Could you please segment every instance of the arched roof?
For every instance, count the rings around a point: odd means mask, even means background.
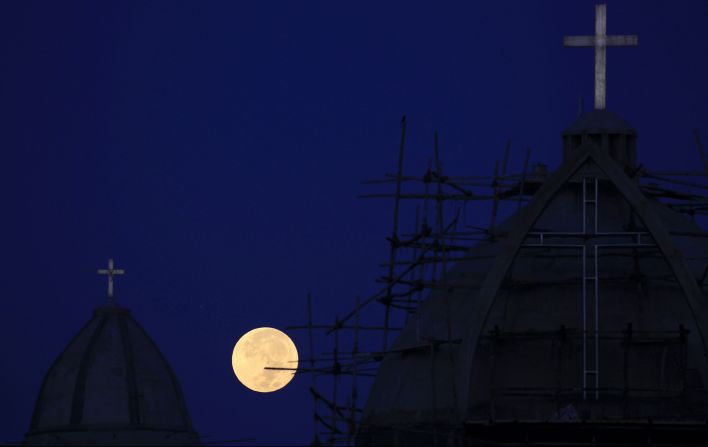
[[[93,316],[76,335],[49,369],[42,384],[26,440],[30,444],[128,444],[145,443],[168,444],[198,444],[179,383],[169,364],[146,332],[132,317],[127,309],[109,304],[94,311]]]
[[[567,181],[589,161],[593,161],[617,188],[644,223],[670,266],[683,292],[697,328],[705,361],[708,357],[708,349],[705,338],[708,333],[708,302],[703,294],[685,262],[681,252],[672,240],[664,223],[635,183],[634,184],[609,156],[604,149],[593,144],[587,144],[575,153],[574,157],[566,161],[541,188],[527,207],[523,209],[519,218],[519,223],[511,233],[501,249],[475,300],[475,311],[470,313],[467,328],[460,347],[461,354],[456,373],[457,388],[461,396],[469,396],[470,373],[472,361],[480,333],[502,281],[522,243],[542,213],[548,206]],[[460,410],[463,415],[466,411],[467,399],[460,399]]]
[[[689,344],[690,362],[704,381],[708,378],[705,337],[708,326],[707,299],[695,280],[705,266],[704,261],[688,260],[708,253],[708,243],[705,238],[682,239],[671,234],[701,233],[700,229],[687,218],[644,196],[637,184],[610,157],[605,149],[588,142],[577,149],[535,194],[531,202],[519,214],[511,216],[501,227],[499,240],[484,242],[470,249],[467,259],[454,266],[448,275],[449,288],[432,291],[392,346],[395,351],[384,359],[366,405],[362,426],[379,426],[428,424],[433,420],[462,422],[468,417],[471,401],[488,398],[489,387],[479,380],[480,367],[479,348],[480,339],[498,322],[505,321],[500,315],[508,312],[518,318],[510,326],[533,328],[560,323],[578,323],[564,308],[563,289],[552,283],[555,275],[568,279],[574,266],[552,256],[557,253],[550,249],[546,258],[528,262],[513,274],[542,283],[533,291],[502,291],[504,282],[530,232],[550,226],[556,231],[569,231],[579,223],[583,200],[579,193],[579,180],[584,176],[601,178],[610,200],[603,204],[600,217],[609,227],[604,231],[623,231],[629,210],[639,218],[660,253],[661,260],[645,260],[642,274],[649,276],[670,274],[674,285],[654,292],[652,313],[640,312],[635,307],[639,301],[626,301],[626,288],[609,284],[604,298],[613,330],[622,330],[626,321],[639,321],[647,327],[666,329],[683,324],[692,332]],[[512,356],[505,369],[520,368]],[[546,363],[540,357],[536,364]]]

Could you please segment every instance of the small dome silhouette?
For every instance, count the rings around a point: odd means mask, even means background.
[[[29,444],[161,444],[199,444],[198,436],[193,428],[179,383],[169,364],[146,332],[132,317],[128,309],[110,303],[95,310],[93,316],[76,335],[50,368],[41,387],[25,442]]]

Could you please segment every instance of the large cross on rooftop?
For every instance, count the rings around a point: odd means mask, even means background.
[[[589,36],[564,36],[564,45],[570,47],[595,47],[595,110],[603,110],[607,107],[605,101],[606,95],[606,46],[638,46],[638,35],[618,35],[610,36],[606,35],[606,4],[597,4],[595,10],[596,14],[595,21],[595,35]]]
[[[113,284],[113,275],[121,275],[125,274],[125,269],[114,269],[114,263],[113,259],[108,259],[108,269],[98,269],[98,274],[107,275],[108,279],[108,299],[110,303],[114,303]]]

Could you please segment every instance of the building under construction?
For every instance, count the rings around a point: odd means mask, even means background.
[[[334,349],[324,357],[310,354],[315,414],[315,442],[369,445],[699,445],[708,444],[708,344],[708,235],[699,224],[708,207],[705,180],[708,173],[698,132],[695,142],[706,169],[699,172],[653,172],[637,162],[637,133],[620,116],[605,109],[604,48],[615,45],[637,45],[637,36],[605,36],[605,6],[596,6],[596,35],[565,38],[566,46],[596,46],[595,110],[583,113],[563,133],[563,163],[552,173],[542,165],[529,166],[529,150],[520,173],[507,173],[509,146],[492,177],[456,177],[443,171],[436,137],[433,157],[421,176],[403,174],[406,123],[403,119],[398,171],[375,183],[394,187],[392,193],[367,195],[394,199],[390,253],[380,293],[355,302],[353,310],[330,325],[307,324],[300,329],[322,330],[332,337]],[[465,225],[463,214],[483,201],[492,213],[487,227]],[[358,396],[366,375],[374,376],[368,396]],[[317,375],[329,375],[330,391],[314,385]],[[415,222],[403,222],[415,209]]]

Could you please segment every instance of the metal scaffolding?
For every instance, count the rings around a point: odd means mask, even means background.
[[[508,173],[511,141],[506,142],[501,163],[496,162],[492,176],[454,176],[443,171],[437,132],[433,140],[433,154],[421,176],[406,174],[404,168],[407,123],[403,116],[396,172],[381,179],[366,181],[365,185],[393,185],[393,193],[365,193],[362,198],[385,198],[393,201],[392,228],[388,240],[388,258],[382,265],[386,274],[376,280],[381,286],[378,291],[362,300],[357,297],[351,310],[327,325],[313,322],[311,296],[307,296],[308,324],[285,328],[308,331],[310,353],[305,367],[297,370],[311,374],[310,390],[313,401],[314,445],[352,444],[361,425],[362,405],[362,380],[374,377],[384,356],[401,351],[391,348],[391,335],[401,330],[415,314],[426,293],[449,288],[448,273],[451,264],[491,256],[470,254],[469,249],[480,241],[493,242],[507,235],[497,224],[498,217],[518,213],[548,178],[548,168],[542,164],[530,165],[531,149],[526,149],[521,172]],[[506,332],[497,328],[479,340],[490,345],[490,355],[510,340],[551,340],[557,352],[579,344],[582,359],[580,387],[564,386],[559,378],[555,388],[527,388],[492,387],[488,420],[495,421],[497,404],[502,399],[536,396],[559,396],[570,393],[581,395],[583,400],[597,400],[609,396],[628,396],[638,393],[653,393],[662,398],[681,398],[686,390],[646,390],[631,386],[627,357],[635,346],[648,342],[682,346],[683,373],[685,377],[685,343],[688,331],[682,326],[670,332],[645,332],[633,330],[630,321],[623,332],[602,330],[600,322],[600,281],[613,281],[600,275],[600,261],[609,250],[616,257],[659,256],[655,241],[642,226],[623,232],[601,232],[598,221],[602,176],[583,175],[579,180],[582,200],[582,225],[577,232],[554,232],[536,228],[528,233],[518,256],[542,257],[545,249],[563,250],[563,254],[551,254],[581,260],[582,268],[580,275],[582,319],[579,329],[562,326],[556,331],[520,333]],[[634,180],[645,195],[696,220],[708,213],[708,186],[695,179],[708,179],[708,171],[699,137],[694,133],[705,171],[668,172],[648,171],[641,165],[627,175]],[[601,382],[600,350],[612,342],[624,351],[624,387],[603,389]],[[458,344],[451,334],[448,308],[447,337],[443,339],[428,339],[421,336],[419,319],[414,319],[417,344],[403,350],[430,353],[432,360],[441,346]],[[468,220],[469,206],[485,201],[490,215],[488,226],[473,225]],[[332,349],[322,354],[315,353],[314,342],[316,331],[331,338]],[[671,237],[708,237],[705,233],[674,232]],[[330,390],[324,392],[317,379],[327,376]],[[701,288],[708,273],[708,260],[703,276],[697,279]],[[369,335],[362,339],[363,333],[380,335],[379,343]],[[431,400],[435,411],[435,388],[431,387]],[[410,223],[408,231],[402,230],[406,218]],[[431,361],[431,375],[435,376],[435,363]],[[435,425],[426,432],[435,434]]]

